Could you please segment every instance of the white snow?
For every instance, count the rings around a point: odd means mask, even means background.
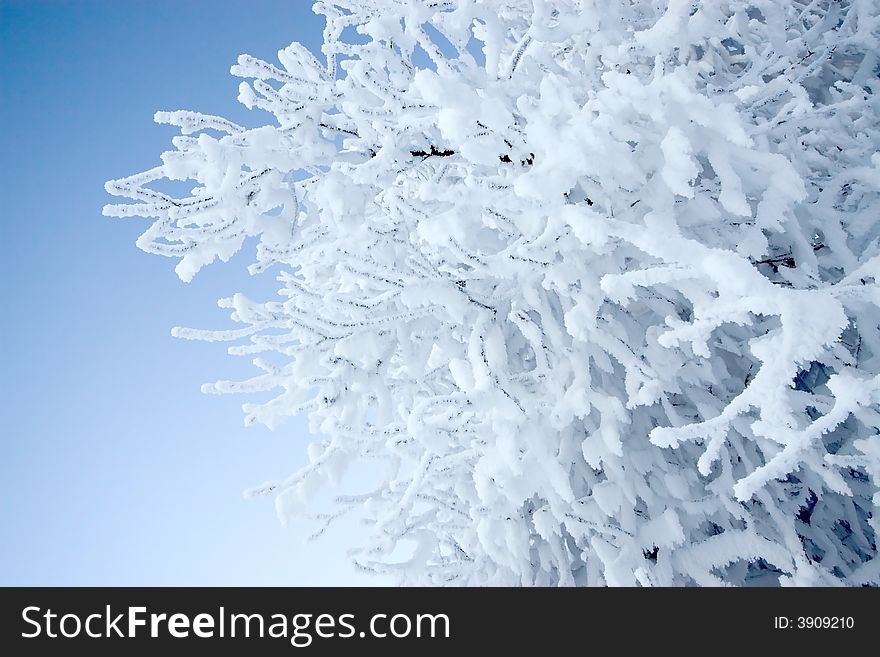
[[[573,3],[538,0],[445,3],[339,0],[314,6],[328,21],[320,54],[295,43],[278,51],[280,67],[244,54],[232,68],[243,105],[270,113],[271,123],[250,130],[216,116],[188,111],[157,111],[155,120],[181,128],[156,168],[106,184],[107,192],[128,200],[105,208],[107,216],[152,218],[137,246],[177,260],[176,273],[187,282],[208,264],[228,261],[251,236],[258,245],[251,273],[277,276],[279,296],[261,303],[238,294],[222,302],[235,326],[226,330],[174,329],[180,338],[234,341],[229,353],[259,357],[254,378],[205,385],[210,393],[272,392],[277,396],[244,404],[246,420],[280,428],[291,415],[306,414],[316,435],[305,470],[253,492],[274,495],[281,522],[307,511],[314,494],[366,459],[383,461],[386,475],[376,488],[338,500],[338,514],[359,508],[373,521],[353,555],[362,567],[412,584],[611,585],[878,584],[880,382],[880,169],[876,58],[880,12],[877,3],[690,2]],[[193,181],[192,194],[175,199],[149,186],[161,179]],[[346,42],[352,25],[364,39]]]

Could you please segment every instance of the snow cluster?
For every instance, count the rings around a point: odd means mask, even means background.
[[[366,458],[384,463],[384,478],[375,489],[341,499],[327,521],[358,508],[371,522],[354,556],[360,566],[413,584],[578,585],[866,585],[880,582],[877,548],[880,469],[880,128],[878,122],[880,11],[876,0],[634,0],[619,3],[594,0],[333,0],[313,5],[327,20],[320,55],[294,43],[277,53],[280,67],[243,54],[231,71],[242,78],[239,100],[272,115],[272,123],[253,129],[192,111],[158,112],[155,119],[181,130],[157,168],[106,184],[108,192],[131,201],[105,207],[106,215],[155,218],[137,244],[149,252],[178,258],[177,273],[185,282],[214,260],[226,261],[252,236],[257,244],[252,274],[273,270],[280,296],[263,302],[236,295],[221,302],[241,328],[222,331],[176,329],[183,339],[235,340],[230,353],[253,356],[260,373],[247,381],[208,384],[208,393],[276,391],[268,403],[244,405],[246,420],[274,427],[302,413],[322,439],[309,447],[310,464],[287,480],[268,483],[253,492],[274,494],[281,519],[305,511],[315,492]],[[190,196],[175,199],[150,187],[160,179],[196,182]]]

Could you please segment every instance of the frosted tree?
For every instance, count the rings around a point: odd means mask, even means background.
[[[221,302],[239,328],[218,331],[174,329],[181,339],[231,340],[230,354],[254,356],[255,377],[204,386],[211,393],[276,392],[267,403],[244,405],[246,420],[274,427],[302,413],[319,439],[308,447],[309,466],[251,493],[274,495],[280,519],[309,511],[314,493],[368,459],[383,463],[383,477],[376,488],[340,498],[322,523],[354,510],[367,518],[363,543],[351,547],[358,566],[414,584],[587,585],[863,585],[879,583],[880,425],[880,164],[878,122],[880,11],[875,0],[631,0],[619,3],[590,0],[341,0],[313,5],[327,20],[320,54],[294,43],[278,52],[280,67],[243,54],[231,71],[241,78],[239,101],[273,115],[271,124],[249,129],[219,117],[186,111],[158,112],[155,120],[181,128],[157,168],[106,184],[108,192],[130,200],[104,209],[107,216],[155,218],[137,246],[179,260],[175,271],[185,282],[214,260],[226,261],[252,237],[257,247],[250,274],[276,276],[279,297],[261,302],[238,294]],[[191,194],[177,199],[150,186],[161,179],[195,182]]]

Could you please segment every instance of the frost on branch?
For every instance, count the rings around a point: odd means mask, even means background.
[[[354,553],[359,566],[412,583],[534,585],[878,584],[880,373],[880,166],[877,101],[880,18],[872,0],[598,2],[570,0],[420,2],[348,0],[314,5],[327,21],[320,55],[295,43],[277,53],[280,66],[243,55],[231,71],[242,78],[239,100],[273,115],[271,124],[252,129],[194,112],[159,112],[155,119],[181,128],[158,168],[107,184],[108,192],[135,201],[106,207],[105,214],[156,219],[137,244],[147,251],[178,258],[177,273],[185,281],[215,259],[226,260],[250,237],[258,239],[252,275],[272,269],[280,287],[278,298],[262,303],[237,294],[223,303],[241,328],[225,331],[178,330],[182,338],[239,341],[230,352],[257,356],[255,378],[206,386],[209,393],[277,391],[269,403],[245,405],[246,420],[272,426],[304,413],[324,441],[311,445],[306,469],[254,491],[274,494],[282,520],[305,509],[315,491],[366,458],[383,461],[385,477],[375,489],[341,499],[328,520],[357,508],[369,518],[369,537]],[[191,196],[176,199],[149,186],[160,179],[195,181]]]

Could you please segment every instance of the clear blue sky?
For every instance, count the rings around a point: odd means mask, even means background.
[[[365,583],[345,561],[344,549],[354,525],[343,526],[317,543],[301,544],[314,525],[304,521],[285,530],[277,523],[271,499],[243,500],[242,489],[286,475],[303,463],[308,434],[303,421],[272,432],[261,427],[243,428],[239,397],[209,397],[198,392],[201,383],[250,373],[250,366],[225,354],[225,345],[186,342],[169,337],[172,325],[223,328],[228,317],[214,302],[234,292],[272,289],[246,276],[250,253],[240,253],[228,266],[207,268],[188,286],[175,279],[172,260],[144,254],[133,245],[147,222],[102,218],[103,182],[157,165],[175,130],[151,122],[155,110],[189,109],[222,115],[247,124],[267,121],[236,103],[238,82],[227,71],[241,52],[274,59],[276,51],[295,39],[313,47],[320,43],[322,22],[310,12],[311,2],[294,0],[201,1],[80,1],[0,0],[0,122],[3,146],[0,173],[0,236],[2,377],[0,543],[0,585],[305,585]]]

